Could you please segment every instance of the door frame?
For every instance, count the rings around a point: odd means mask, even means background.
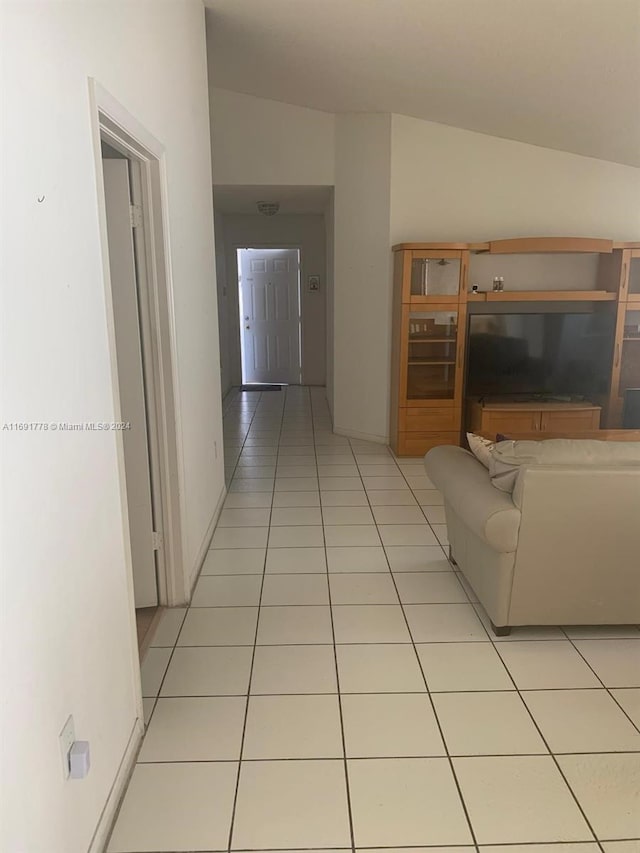
[[[297,284],[298,335],[298,357],[297,361],[298,383],[282,383],[286,384],[302,384],[303,367],[302,358],[303,349],[302,296],[301,290],[302,286],[301,272],[302,264],[302,246],[276,245],[268,245],[255,244],[250,246],[240,246],[235,249],[236,272],[237,314],[239,337],[240,367],[242,384],[245,384],[244,356],[243,347],[243,320],[240,308],[240,268],[238,264],[238,252],[247,250],[272,250],[297,251],[298,255]]]
[[[241,321],[239,291],[239,281],[240,271],[238,267],[238,249],[286,249],[297,250],[299,254],[298,292],[299,328],[299,353],[300,383],[304,384],[303,344],[305,331],[302,315],[302,280],[303,248],[301,243],[284,243],[280,241],[252,241],[248,243],[244,241],[231,243],[232,257],[226,257],[227,268],[232,273],[226,279],[233,283],[233,299],[234,303],[231,309],[236,319],[234,326],[234,364],[232,374],[232,384],[236,384],[234,380],[239,376],[239,384],[243,383],[242,366]]]
[[[117,370],[115,329],[108,249],[108,241],[101,144],[102,140],[123,153],[136,164],[139,181],[133,181],[132,193],[139,193],[142,212],[144,247],[136,240],[136,248],[143,249],[144,264],[140,264],[138,284],[147,313],[148,345],[144,351],[151,377],[152,405],[146,415],[150,424],[150,457],[153,505],[159,514],[163,539],[158,560],[158,604],[168,606],[183,604],[189,599],[190,589],[184,570],[182,536],[184,482],[182,458],[179,452],[181,433],[176,355],[177,349],[168,233],[166,163],[164,146],[156,139],[115,99],[94,78],[89,78],[90,114],[98,200],[98,211],[115,420],[122,420]],[[116,432],[120,500],[133,634],[136,638],[135,609],[122,432]],[[137,638],[133,648],[137,654]]]

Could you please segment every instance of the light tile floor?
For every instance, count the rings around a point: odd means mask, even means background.
[[[230,490],[190,607],[166,612],[142,667],[147,734],[109,846],[111,853],[159,853],[163,851],[420,849],[504,853],[640,853],[640,634],[637,627],[520,629],[507,638],[495,638],[473,594],[447,560],[442,498],[425,476],[421,460],[395,460],[385,447],[333,435],[323,389],[290,388],[287,392],[234,394],[227,402],[224,431]]]

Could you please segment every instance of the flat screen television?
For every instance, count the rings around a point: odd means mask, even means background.
[[[469,338],[466,394],[475,397],[510,395],[535,398],[592,398],[607,391],[611,365],[614,330],[613,312],[602,311],[585,313],[544,313],[472,314],[469,318]]]

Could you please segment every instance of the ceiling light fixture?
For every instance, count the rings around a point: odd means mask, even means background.
[[[272,216],[278,213],[280,206],[280,202],[257,201],[257,206],[258,212],[266,216]]]

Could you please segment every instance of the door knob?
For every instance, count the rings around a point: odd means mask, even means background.
[[[249,316],[245,316],[244,318],[246,322],[247,321],[250,319]]]
[[[251,326],[247,325],[245,327],[247,330],[251,328],[249,327]]]

